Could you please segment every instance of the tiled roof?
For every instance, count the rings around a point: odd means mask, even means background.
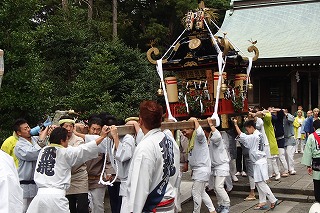
[[[300,1],[300,4],[295,1],[283,1],[283,4],[265,4],[262,6],[251,6],[235,8],[226,12],[225,18],[220,31],[216,34],[223,37],[223,32],[227,32],[227,37],[247,56],[252,56],[246,50],[251,44],[248,40],[257,40],[256,46],[259,50],[260,54],[259,59],[301,58],[306,57],[320,57],[320,1]]]

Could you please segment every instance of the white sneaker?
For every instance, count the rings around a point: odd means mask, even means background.
[[[280,180],[281,176],[279,172],[277,175],[276,173],[275,179],[276,181]]]
[[[240,174],[244,177],[247,177],[246,171],[245,173],[244,171]]]
[[[234,175],[237,176],[242,175],[240,174],[242,173],[238,172]]]
[[[290,175],[295,175],[296,173],[295,169],[294,171],[293,169],[291,172],[290,170]]]
[[[238,178],[234,175],[232,175],[232,179],[234,182],[238,182]]]

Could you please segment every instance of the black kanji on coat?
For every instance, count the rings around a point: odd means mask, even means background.
[[[55,161],[56,155],[56,148],[54,147],[46,147],[43,152],[40,160],[38,164],[38,169],[37,167],[36,171],[42,174],[44,174],[44,173],[48,176],[53,176],[54,174],[54,168],[56,160]]]

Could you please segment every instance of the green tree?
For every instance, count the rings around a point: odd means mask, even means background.
[[[41,7],[40,1],[35,0],[2,0],[0,4],[0,46],[5,52],[5,72],[0,93],[0,136],[3,139],[10,135],[12,130],[11,127],[15,118],[22,117],[27,118],[30,122],[35,124],[39,116],[35,116],[35,114],[41,115],[44,111],[43,102],[45,102],[46,93],[43,89],[45,86],[41,80],[43,67],[44,64],[35,48],[34,33],[37,24],[33,19],[36,13]]]
[[[120,41],[110,42],[98,43],[91,47],[92,51],[91,57],[85,69],[81,72],[73,83],[72,87],[73,91],[69,99],[70,106],[82,112],[85,117],[92,113],[107,111],[122,119],[128,116],[137,115],[140,102],[146,99],[155,99],[156,88],[158,80],[154,69],[147,62],[144,55],[139,50],[130,48]]]

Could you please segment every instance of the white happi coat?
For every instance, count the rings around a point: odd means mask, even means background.
[[[129,171],[129,174],[127,182],[128,188],[128,212],[138,213],[145,212],[152,212],[152,209],[161,202],[175,198],[176,194],[174,187],[176,183],[179,170],[179,148],[171,135],[165,134],[158,128],[149,131],[138,145],[133,156]]]
[[[127,186],[126,182],[127,180],[130,163],[135,149],[135,140],[132,135],[128,134],[124,136],[119,138],[119,142],[118,149],[113,153],[114,144],[112,139],[108,138],[105,138],[103,142],[99,145],[101,154],[102,153],[108,153],[111,163],[111,164],[116,171],[115,159],[117,161],[118,169],[118,177],[121,182],[119,195],[122,196],[126,196],[127,189],[126,186]],[[94,135],[86,135],[85,138],[85,142],[95,139],[100,136]]]
[[[237,140],[247,148],[249,149],[249,156],[250,158],[253,163],[254,177],[255,182],[259,182],[268,180],[269,179],[268,174],[268,170],[266,154],[264,150],[264,146],[263,135],[257,130],[255,130],[253,134],[249,135],[242,133],[238,136],[237,136],[236,140]]]
[[[98,153],[99,149],[95,141],[94,141],[75,147],[69,147],[65,148],[60,145],[52,144],[43,148],[40,153],[38,158],[34,175],[34,179],[39,189],[37,195],[32,201],[28,209],[27,213],[40,213],[44,212],[49,213],[65,213],[70,212],[68,200],[65,196],[65,191],[69,188],[71,179],[71,167],[82,164],[88,160],[98,157]]]
[[[203,130],[201,126],[200,126],[195,130],[196,132],[196,136],[193,149],[190,152],[189,150],[189,154],[188,158],[190,167],[192,171],[192,178],[193,180],[205,182],[209,180],[209,178],[211,171],[211,162],[208,144],[207,139]]]
[[[0,150],[0,193],[1,197],[0,202],[0,212],[3,213],[21,213],[23,210],[23,191],[21,187],[20,186],[19,179],[16,167],[15,166],[13,158],[4,152],[5,151]]]
[[[33,181],[34,179],[34,171],[39,152],[40,152],[41,148],[38,144],[39,137],[37,136],[32,136],[31,138],[31,142],[30,142],[24,138],[20,137],[19,138],[14,150],[14,152],[18,159],[19,164],[18,168],[19,180],[22,181]],[[21,184],[21,186],[23,190],[23,198],[33,198],[37,193],[37,188],[36,184]]]
[[[226,147],[221,135],[219,131],[215,130],[216,131],[213,131],[211,136],[209,139],[209,148],[211,163],[211,168],[212,174],[213,176],[217,176],[226,177],[230,175],[229,172],[229,159]]]

